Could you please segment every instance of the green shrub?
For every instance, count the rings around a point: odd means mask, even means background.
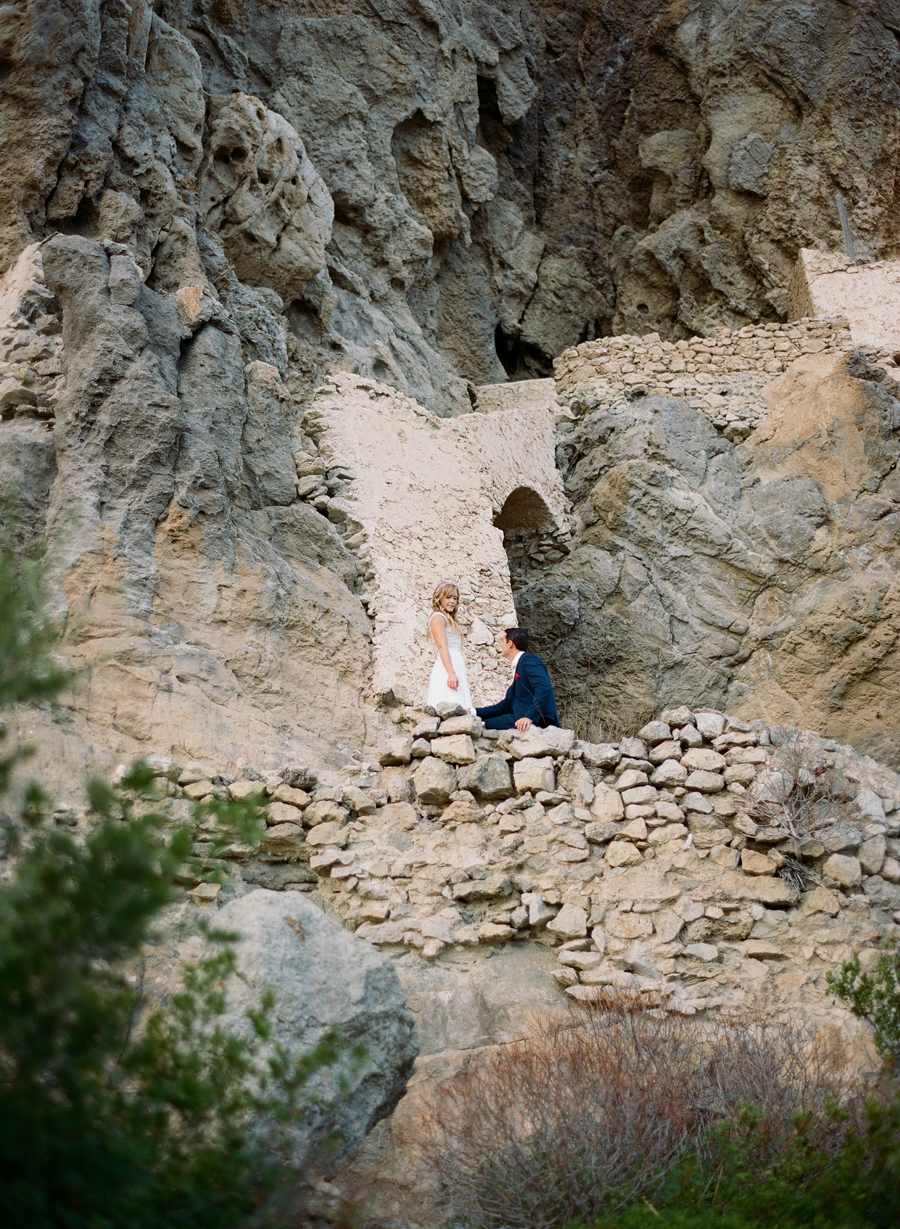
[[[868,1020],[873,1027],[875,1043],[882,1057],[892,1070],[900,1061],[900,947],[896,940],[888,940],[871,973],[863,972],[858,954],[843,964],[839,976],[827,973],[827,983],[832,992],[848,1003],[852,1012],[857,1016]]]
[[[340,1045],[332,1034],[299,1062],[291,1062],[270,1036],[271,995],[249,1017],[247,1036],[236,1037],[221,1027],[227,979],[235,967],[228,934],[208,932],[210,954],[184,970],[182,987],[167,1004],[150,1005],[135,969],[163,909],[177,898],[176,881],[191,858],[193,824],[172,827],[153,808],[153,776],[147,765],[137,764],[118,787],[99,780],[89,783],[90,822],[86,836],[53,824],[50,802],[35,783],[27,788],[15,815],[2,819],[13,873],[0,887],[0,1223],[7,1229],[147,1229],[189,1224],[194,1229],[221,1229],[254,1214],[254,1224],[284,1224],[279,1196],[296,1177],[292,1128],[302,1120],[304,1094],[311,1075],[336,1058]],[[52,696],[66,679],[48,656],[52,647],[36,571],[0,552],[0,702],[7,704]],[[252,840],[260,831],[258,800],[195,807],[194,824],[216,815],[218,840]],[[2,788],[20,753],[3,759]]]

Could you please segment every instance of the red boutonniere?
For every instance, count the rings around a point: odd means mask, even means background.
[[[519,675],[517,671],[515,674],[514,672],[514,679],[518,679],[519,677]]]

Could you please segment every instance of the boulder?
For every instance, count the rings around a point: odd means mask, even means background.
[[[379,763],[385,766],[409,764],[412,756],[412,738],[406,735],[398,735],[389,740],[385,748],[379,756]]]
[[[521,792],[553,791],[555,787],[555,774],[552,761],[541,758],[525,758],[520,760],[514,765],[513,773],[516,789]]]
[[[882,868],[886,854],[886,843],[884,835],[878,835],[868,839],[861,844],[857,853],[863,873],[869,875],[878,875]]]
[[[291,860],[298,857],[305,843],[304,829],[297,823],[280,823],[267,829],[260,847],[260,853],[271,858],[286,860]]]
[[[648,723],[638,731],[638,737],[647,743],[651,747],[672,739],[671,729],[668,723],[660,720],[656,720]]]
[[[566,939],[574,939],[586,936],[588,916],[585,910],[578,906],[565,903],[558,913],[547,925],[547,930],[560,935]]]
[[[504,743],[512,755],[517,759],[551,756],[557,758],[567,755],[573,748],[575,740],[574,731],[554,727],[540,728],[532,725],[526,732],[514,731],[504,739]]]
[[[827,876],[843,887],[848,888],[856,887],[860,883],[862,873],[859,859],[855,857],[836,853],[827,858],[822,866],[822,873]]]
[[[703,737],[709,740],[718,737],[723,733],[725,726],[725,715],[716,711],[698,711],[693,716],[694,724]]]
[[[636,846],[625,840],[614,840],[607,849],[606,860],[610,867],[624,867],[636,865],[642,861],[642,855]]]
[[[456,789],[456,773],[450,765],[433,756],[429,756],[421,760],[414,774],[413,780],[417,799],[427,805],[442,805],[449,802],[451,793]]]
[[[461,767],[457,775],[459,788],[468,790],[478,797],[490,801],[499,801],[512,795],[514,791],[509,765],[500,753],[477,757],[473,763]]]
[[[688,776],[688,771],[677,759],[669,758],[660,763],[653,771],[650,778],[651,783],[656,786],[683,786]]]
[[[740,856],[742,870],[746,873],[752,875],[773,875],[778,868],[776,862],[765,854],[749,849],[743,849]]]
[[[582,751],[582,758],[585,765],[589,768],[613,768],[623,756],[617,744],[579,742],[575,745]]]
[[[434,737],[430,745],[431,754],[448,763],[457,764],[471,764],[475,759],[475,752],[472,738],[465,733]]]
[[[689,770],[701,770],[711,772],[719,772],[726,767],[726,758],[721,754],[708,748],[698,748],[690,748],[682,757],[681,762]]]
[[[689,773],[683,787],[691,791],[699,791],[703,793],[715,793],[725,788],[725,781],[723,776],[715,772],[698,769]]]
[[[624,805],[621,794],[615,789],[602,783],[595,786],[594,797],[590,810],[594,818],[601,824],[611,823],[624,817]]]
[[[872,875],[864,881],[863,888],[866,894],[875,905],[886,910],[900,910],[900,886],[888,882],[882,877],[878,875]]]
[[[336,1132],[341,1142],[330,1162],[344,1160],[356,1150],[376,1122],[390,1114],[404,1092],[418,1051],[416,1029],[392,961],[342,928],[300,893],[257,890],[231,902],[218,911],[217,922],[241,935],[235,946],[237,973],[227,984],[228,1007],[222,1024],[232,1032],[247,1034],[246,1011],[257,1008],[265,989],[272,988],[277,1000],[271,1016],[274,1043],[283,1045],[292,1060],[304,1055],[334,1026],[348,1047],[337,1065],[313,1075],[309,1093],[324,1095],[325,1102],[312,1108],[306,1121],[294,1131],[295,1158],[302,1163],[310,1143],[327,1132]],[[351,1056],[357,1046],[365,1050],[361,1063]]]

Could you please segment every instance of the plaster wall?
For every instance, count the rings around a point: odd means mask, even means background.
[[[493,522],[521,519],[559,534],[567,532],[564,492],[554,461],[554,419],[548,404],[510,405],[496,412],[441,419],[394,390],[362,377],[343,372],[325,380],[306,416],[305,427],[315,438],[330,473],[346,475],[343,494],[331,503],[330,516],[344,515],[350,523],[347,537],[369,564],[364,600],[374,627],[374,691],[411,703],[424,701],[434,653],[427,629],[433,589],[442,581],[454,581],[461,591],[463,632],[468,674],[475,704],[499,699],[508,685],[508,667],[495,648],[496,633],[516,620],[502,529]]]
[[[847,319],[853,344],[859,347],[895,353],[900,349],[900,261],[881,261],[863,265],[852,263],[845,254],[824,253],[811,249],[802,249],[789,290],[790,313],[792,319],[809,316],[842,316]]]

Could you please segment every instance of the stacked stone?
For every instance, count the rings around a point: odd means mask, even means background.
[[[565,536],[533,530],[506,530],[504,534],[504,546],[509,561],[511,584],[514,592],[523,587],[533,576],[565,558],[571,552],[570,535]]]
[[[683,707],[666,710],[631,738],[601,744],[579,741],[571,730],[491,731],[462,711],[398,710],[398,732],[382,750],[379,767],[359,765],[321,783],[305,768],[288,769],[267,779],[246,770],[238,781],[199,763],[176,770],[160,761],[172,822],[189,818],[190,802],[262,792],[269,800],[266,835],[257,850],[235,844],[213,863],[209,841],[213,817],[200,823],[194,850],[208,869],[228,869],[227,884],[185,883],[198,905],[258,887],[308,891],[362,937],[390,950],[416,952],[431,960],[455,949],[489,949],[528,940],[557,951],[556,979],[569,997],[589,1000],[619,988],[653,989],[685,1013],[749,1001],[763,984],[802,987],[861,947],[877,945],[900,924],[900,776],[849,749],[812,735]],[[779,802],[807,772],[826,772],[837,785],[834,807],[825,806],[792,833]]]
[[[658,334],[602,338],[565,351],[555,364],[558,395],[575,415],[614,408],[625,397],[660,392],[688,399],[693,407],[706,415],[733,442],[740,442],[756,427],[764,411],[758,396],[762,388],[803,354],[846,351],[852,348],[850,334],[843,318],[803,319],[787,324],[751,325],[735,331],[722,327],[712,337],[663,342]]]

